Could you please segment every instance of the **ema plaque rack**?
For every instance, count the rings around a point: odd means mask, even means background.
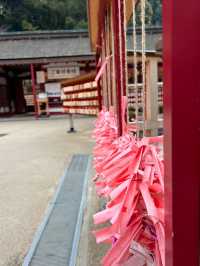
[[[63,101],[63,105],[65,113],[77,114],[92,115],[96,115],[98,114],[99,106],[98,95],[98,91],[96,82],[88,82],[88,83],[71,86],[70,86],[63,88],[63,98],[62,96]]]

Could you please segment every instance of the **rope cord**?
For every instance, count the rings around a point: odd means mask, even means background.
[[[143,135],[145,135],[146,125],[146,39],[145,24],[145,20],[146,0],[141,0],[141,16],[142,34],[142,73],[143,91]]]
[[[118,21],[119,25],[119,51],[120,55],[119,53],[120,61],[120,77],[121,87],[120,85],[121,92],[122,94],[123,82],[122,67],[122,29],[121,25],[122,27],[121,22],[121,4],[120,0],[116,0],[118,1],[118,11],[119,23]]]
[[[135,0],[133,0],[133,46],[134,56],[133,60],[134,82],[134,90],[136,98],[135,99],[135,115],[136,125],[138,129],[138,83],[137,77],[138,75],[137,66],[137,41],[136,24],[136,9]],[[137,129],[136,133],[138,137],[138,130]]]
[[[127,60],[128,62],[127,57],[127,29],[126,16],[127,18],[126,9],[126,0],[123,0],[124,12],[124,54],[125,52],[124,56],[125,60],[124,62],[125,68],[125,82],[126,88],[124,97],[125,96],[129,95],[127,94],[128,74],[128,67]]]

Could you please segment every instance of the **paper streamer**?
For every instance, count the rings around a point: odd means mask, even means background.
[[[98,82],[101,77],[103,74],[105,70],[105,68],[109,61],[112,56],[110,55],[111,56],[107,56],[105,60],[102,64],[100,68],[98,73],[97,74],[96,79],[95,77],[95,82]],[[99,64],[102,62],[100,61],[97,63]]]
[[[123,124],[124,134],[119,138],[117,135],[117,124],[115,115],[113,110],[106,110],[104,107],[95,123],[95,129],[93,133],[96,143],[94,150],[94,159],[93,163],[96,171],[96,175],[94,179],[96,190],[98,195],[107,199],[106,209],[94,215],[94,224],[102,224],[109,221],[110,225],[104,228],[93,232],[96,238],[97,243],[111,243],[111,248],[102,260],[102,265],[107,266],[141,266],[147,265],[152,266],[165,266],[164,253],[165,248],[164,221],[164,164],[162,156],[162,137],[137,139],[130,133],[127,125]]]

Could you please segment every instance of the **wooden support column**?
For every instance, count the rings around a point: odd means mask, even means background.
[[[108,36],[108,47],[109,55],[111,55],[111,57],[108,63],[108,71],[109,79],[110,99],[110,105],[113,106],[113,87],[112,76],[114,69],[113,71],[112,64],[113,59],[112,52],[112,37],[111,30],[112,32],[111,15],[111,7],[109,7],[108,12],[108,28],[107,32]]]
[[[164,41],[164,122],[165,144],[164,150],[165,160],[165,205],[166,227],[166,266],[199,266],[199,254],[200,243],[199,239],[200,223],[200,159],[200,77],[199,73],[200,67],[200,36],[199,32],[200,24],[200,0],[194,0],[188,1],[184,0],[163,0]]]
[[[115,53],[115,46],[114,37],[114,33],[113,10],[113,6],[111,6],[111,11],[110,9],[111,15],[111,22],[110,20],[111,26],[111,40],[112,54],[111,62],[112,64],[111,69],[112,71],[111,70],[112,77],[111,75],[112,83],[112,104],[114,107],[115,112],[117,112],[117,104],[116,87],[116,72]]]
[[[103,105],[107,108],[109,108],[109,101],[107,81],[107,70],[105,67],[105,70],[102,76],[102,80],[103,96]],[[106,48],[105,31],[105,27],[104,27],[101,38],[102,38],[102,46],[101,57],[102,65],[103,63],[106,59]]]
[[[105,34],[106,38],[106,56],[110,56],[111,55],[110,42],[110,12],[109,8],[106,13],[106,18],[105,16],[106,21],[105,26],[106,26],[106,30]],[[111,65],[111,61],[112,59],[110,58],[106,66],[107,80],[108,96],[109,107],[112,106],[112,96],[111,79],[111,71],[110,67]]]
[[[122,65],[122,83],[123,95],[126,96],[127,94],[127,53],[126,36],[126,11],[125,0],[120,0],[120,6],[121,24],[120,26],[121,30],[121,47],[122,55],[121,59]]]
[[[124,27],[125,19],[125,7],[124,9],[125,1],[123,0],[112,0],[113,20],[113,24],[114,36],[113,34],[114,42],[114,53],[115,65],[116,87],[116,91],[117,97],[116,101],[117,107],[118,129],[119,136],[122,135],[123,131],[122,126],[122,120],[124,119],[122,116],[122,96],[123,96],[125,92],[125,88],[126,72],[126,51],[124,51],[126,46],[124,42],[125,42],[125,25]]]
[[[114,49],[115,67],[116,87],[116,103],[117,111],[118,129],[118,135],[121,136],[122,134],[122,87],[122,78],[121,70],[120,45],[120,25],[119,21],[120,11],[120,0],[112,0],[113,14],[113,24],[114,36],[113,34],[114,42]]]
[[[30,66],[31,75],[32,87],[32,92],[34,101],[35,117],[38,118],[38,112],[37,99],[36,90],[35,75],[34,65],[32,63]]]
[[[100,80],[97,81],[98,96],[99,111],[103,110],[102,109],[102,90],[100,82]],[[100,58],[100,57],[97,53],[96,55],[96,64],[97,66]],[[97,74],[100,69],[100,66],[98,66],[97,69]]]
[[[156,57],[149,57],[149,59],[147,63],[147,69],[146,67],[147,72],[146,79],[146,88],[147,86],[146,95],[146,117],[147,121],[146,125],[146,129],[150,134],[152,136],[156,136],[158,133],[158,61]]]
[[[104,46],[104,52],[105,56],[104,60],[106,60],[107,56],[109,56],[110,55],[108,49],[108,33],[107,35],[108,27],[108,21],[107,19],[108,17],[106,12],[105,19],[104,30],[103,34],[104,38],[103,36]],[[109,110],[110,106],[110,92],[109,81],[108,64],[106,64],[105,71],[104,76],[105,74],[105,82],[107,97],[107,107]]]

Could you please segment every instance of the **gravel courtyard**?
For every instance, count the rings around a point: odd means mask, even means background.
[[[77,134],[67,134],[68,126],[67,118],[43,120],[16,121],[0,122],[0,266],[17,266],[22,264],[25,255],[31,243],[34,234],[44,214],[49,201],[53,194],[59,179],[70,160],[72,154],[81,153],[91,153],[94,142],[91,138],[91,131],[93,127],[94,118],[77,118],[75,122]]]

